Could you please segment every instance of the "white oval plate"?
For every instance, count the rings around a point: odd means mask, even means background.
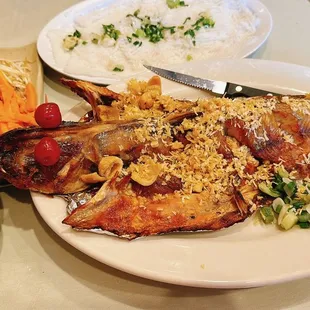
[[[127,79],[130,75],[125,76],[124,71],[121,75],[114,72],[103,77],[96,77],[84,75],[69,74],[65,72],[64,68],[57,65],[54,58],[50,41],[47,34],[52,30],[57,29],[66,29],[72,27],[73,24],[76,17],[87,14],[93,11],[108,7],[112,0],[88,0],[72,6],[55,17],[43,28],[38,37],[37,46],[38,52],[43,61],[53,69],[63,74],[76,79],[85,80],[99,84],[109,84],[119,82]],[[219,55],[215,55],[212,59],[242,58],[248,56],[258,49],[267,39],[272,29],[272,18],[270,13],[266,7],[260,2],[256,0],[247,0],[247,4],[250,10],[256,14],[259,20],[259,24],[256,33],[251,40],[246,41],[230,50],[227,50]],[[136,74],[143,74],[146,70],[143,71]],[[161,66],[165,66],[164,62]]]
[[[309,230],[302,230],[298,228],[285,232],[278,230],[274,225],[264,225],[254,216],[244,222],[218,232],[192,233],[180,233],[142,238],[132,241],[121,240],[116,237],[85,232],[77,232],[60,222],[66,217],[66,204],[62,199],[49,197],[38,193],[31,193],[34,204],[46,223],[62,238],[79,250],[101,262],[126,272],[139,276],[155,280],[182,285],[201,287],[224,288],[235,288],[260,286],[310,276],[310,265]],[[234,60],[199,62],[183,65],[182,69],[177,67],[171,67],[197,76],[225,80],[229,80],[255,87],[266,88],[272,91],[295,94],[306,92],[310,92],[310,68],[276,62],[247,59]],[[164,92],[182,98],[194,98],[206,96],[205,92],[162,79]],[[91,108],[84,103],[78,105],[69,112],[67,119],[75,120]],[[125,83],[110,87],[116,91],[124,90]],[[149,78],[152,74],[148,74],[136,78],[144,79]]]

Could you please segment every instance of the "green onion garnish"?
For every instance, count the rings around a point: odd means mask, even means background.
[[[172,9],[176,8],[180,6],[180,7],[189,6],[182,0],[166,0],[166,3],[169,8]]]
[[[121,72],[124,71],[124,67],[121,65],[116,66],[113,70],[113,71],[117,72]]]
[[[75,32],[73,34],[74,37],[80,38],[81,37],[81,33],[77,30],[75,30]]]
[[[306,211],[305,210],[301,212],[302,213],[298,215],[298,221],[302,223],[309,222],[310,220],[310,214]]]
[[[264,206],[260,208],[260,213],[263,219],[266,224],[272,223],[274,220],[274,214],[273,209],[269,206]]]
[[[299,228],[305,229],[309,229],[310,227],[310,223],[308,222],[300,222],[297,224],[301,227]]]
[[[283,188],[288,197],[292,197],[296,192],[297,190],[297,186],[295,182],[293,181],[287,184],[285,184]]]
[[[108,24],[110,25],[102,25],[103,27],[104,32],[103,34],[104,36],[108,36],[116,41],[119,37],[119,35],[122,33],[118,30],[114,28],[116,27],[112,24]]]

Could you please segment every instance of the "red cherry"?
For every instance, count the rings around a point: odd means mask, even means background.
[[[59,160],[60,156],[60,148],[57,142],[53,138],[47,137],[45,137],[40,140],[40,142],[36,144],[34,152],[35,160],[39,163],[44,166],[51,166],[55,164]]]
[[[58,127],[61,123],[62,122],[62,118],[60,110],[57,104],[55,103],[43,103],[36,108],[35,115],[35,119],[38,125],[44,128],[54,128]]]

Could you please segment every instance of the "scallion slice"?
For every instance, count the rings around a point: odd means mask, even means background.
[[[274,211],[279,214],[281,210],[285,203],[284,202],[281,198],[277,197],[279,198],[277,198],[273,201],[272,206]]]
[[[301,227],[299,228],[305,229],[309,229],[310,227],[310,223],[308,222],[300,222],[297,224]]]
[[[272,197],[276,197],[275,198],[280,196],[281,195],[278,191],[274,190],[271,186],[269,188],[265,182],[263,182],[258,185],[260,186],[258,186],[261,191],[266,194]]]
[[[286,214],[281,222],[280,226],[286,230],[288,230],[292,228],[298,222],[298,218],[296,214],[292,211],[291,211]]]
[[[305,210],[301,212],[302,213],[298,215],[298,221],[302,223],[309,222],[310,220],[310,214],[306,211]]]
[[[290,182],[286,184],[285,184],[283,188],[288,197],[291,197],[296,193],[297,189],[296,183],[293,181]]]
[[[269,206],[264,206],[260,208],[260,213],[263,219],[266,224],[272,223],[274,220],[274,216],[273,209]]]

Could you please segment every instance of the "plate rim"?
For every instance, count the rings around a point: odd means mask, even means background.
[[[135,74],[126,76],[115,77],[93,77],[85,75],[69,74],[63,71],[63,69],[58,66],[50,61],[48,56],[46,56],[46,42],[51,50],[50,43],[47,37],[47,34],[50,29],[50,25],[63,16],[72,12],[70,11],[81,10],[89,6],[93,6],[97,3],[99,4],[103,2],[108,2],[111,0],[87,0],[71,6],[65,10],[61,12],[55,16],[43,27],[38,36],[37,45],[37,50],[40,57],[43,62],[55,71],[64,75],[64,76],[79,80],[87,81],[101,85],[108,85],[113,84],[124,81],[132,76],[146,72],[146,69]],[[259,0],[246,0],[247,5],[251,8],[252,7],[258,7],[258,15],[262,12],[264,17],[268,24],[264,24],[264,27],[266,27],[266,32],[261,38],[260,42],[241,55],[239,55],[227,59],[245,58],[249,56],[259,49],[267,40],[273,28],[273,19],[271,14],[269,10],[264,3]],[[226,59],[226,57],[222,57],[222,59]]]
[[[164,275],[157,272],[137,268],[132,265],[134,264],[128,265],[120,264],[119,261],[115,262],[112,257],[105,257],[104,259],[98,254],[93,251],[90,253],[85,251],[82,244],[75,238],[75,234],[81,234],[80,232],[76,232],[71,230],[73,234],[69,234],[62,231],[58,231],[51,220],[47,218],[43,212],[41,207],[36,205],[43,195],[38,193],[30,192],[35,206],[40,215],[49,227],[64,240],[83,253],[105,264],[122,271],[133,275],[148,279],[172,284],[196,287],[211,288],[224,288],[228,289],[257,287],[262,286],[285,282],[308,277],[310,276],[310,268],[306,272],[302,270],[291,273],[286,273],[272,278],[256,280],[236,280],[218,281],[205,279],[191,280],[169,275],[168,280]],[[238,59],[237,62],[240,61],[246,63],[252,63],[268,65],[276,64],[278,66],[284,65],[292,68],[296,68],[299,70],[306,70],[310,73],[310,69],[309,67],[275,61],[252,59]],[[232,62],[235,60],[227,60],[226,61]],[[219,62],[226,62],[224,60]]]

